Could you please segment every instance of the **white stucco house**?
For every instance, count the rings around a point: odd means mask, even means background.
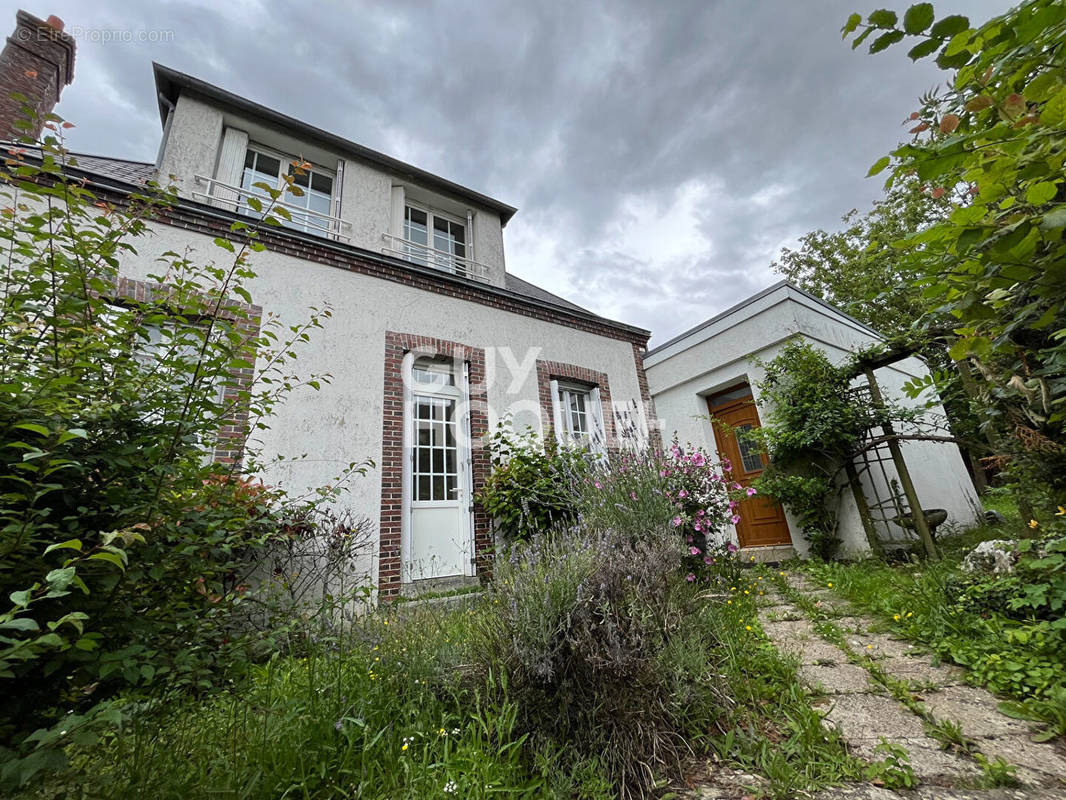
[[[104,200],[120,202],[152,179],[176,185],[178,202],[152,222],[151,235],[138,243],[139,254],[122,259],[119,291],[134,296],[151,290],[158,255],[170,250],[208,261],[220,257],[214,238],[231,236],[230,225],[255,213],[247,203],[261,181],[278,188],[295,161],[308,165],[296,175],[304,195],[285,195],[292,223],[260,231],[266,249],[249,260],[257,276],[247,285],[256,315],[276,315],[285,325],[306,321],[309,307],[331,307],[332,317],[300,356],[300,372],[334,376],[319,392],[296,392],[284,402],[261,438],[263,455],[310,456],[270,467],[264,480],[297,493],[329,482],[350,463],[370,458],[377,466],[355,483],[343,502],[379,528],[370,576],[381,598],[394,597],[426,580],[476,581],[491,569],[491,520],[473,500],[491,465],[483,436],[508,417],[519,430],[530,426],[546,435],[590,441],[594,447],[612,447],[617,416],[646,432],[649,397],[641,361],[650,332],[596,315],[515,276],[506,270],[503,230],[517,209],[503,202],[159,64],[153,69],[162,138],[155,164],[76,153],[73,171]],[[19,11],[16,30],[0,58],[0,95],[16,91],[35,100],[39,113],[48,113],[73,75],[74,42],[56,18],[45,21]],[[18,111],[16,102],[0,109],[3,139],[19,135],[11,124]],[[240,444],[230,443],[214,453],[219,460],[240,460]]]
[[[510,205],[158,63],[153,66],[161,134],[155,163],[76,153],[71,171],[104,200],[121,203],[151,180],[176,186],[178,202],[155,218],[138,254],[122,258],[119,292],[137,298],[152,296],[157,256],[170,250],[208,261],[217,258],[216,237],[229,238],[234,221],[248,220],[260,181],[277,188],[292,173],[304,193],[284,196],[291,222],[259,233],[265,248],[249,262],[257,276],[247,285],[255,318],[270,314],[286,325],[305,321],[308,308],[330,306],[332,317],[300,357],[302,371],[334,376],[319,392],[294,393],[279,409],[261,440],[263,456],[309,454],[309,458],[272,464],[264,479],[298,493],[330,482],[345,465],[368,458],[377,466],[346,495],[345,504],[378,526],[369,577],[386,600],[426,585],[480,580],[492,570],[492,521],[473,499],[491,467],[484,437],[502,421],[564,440],[577,439],[599,449],[620,446],[616,432],[625,429],[643,440],[657,433],[732,453],[733,444],[716,442],[707,408],[734,414],[734,423],[758,425],[749,397],[760,376],[748,357],[770,357],[789,336],[800,335],[826,348],[834,358],[876,339],[876,333],[786,284],[776,286],[646,353],[649,331],[600,316],[507,272],[503,230],[517,210]],[[20,103],[6,100],[15,91],[28,98],[40,115],[50,112],[73,77],[75,43],[55,17],[45,21],[19,10],[16,31],[0,54],[0,139],[16,137]],[[915,444],[906,446],[925,503],[946,508],[960,523],[974,518],[976,502],[956,448]],[[744,547],[805,546],[795,526],[773,503],[760,499],[749,506],[736,536]],[[925,367],[913,358],[884,371],[883,384],[890,393]],[[848,549],[861,547],[861,528],[846,507],[841,515]],[[243,445],[232,437],[214,452],[216,459],[240,464]],[[758,455],[739,451],[733,461],[761,470]]]
[[[786,282],[780,282],[647,352],[643,363],[665,440],[675,433],[681,441],[697,444],[730,459],[742,482],[750,482],[764,469],[763,457],[737,438],[735,432],[712,425],[712,415],[735,429],[760,425],[759,412],[768,410],[760,397],[758,385],[766,375],[755,359],[765,362],[777,355],[788,341],[798,338],[823,350],[833,363],[841,363],[852,352],[883,340],[877,332],[825,302]],[[952,443],[906,440],[900,445],[924,509],[946,509],[949,522],[963,527],[977,523],[983,511],[958,447]],[[737,543],[762,558],[782,559],[793,551],[803,556],[809,548],[795,519],[768,497],[746,500],[735,533]],[[884,520],[898,514],[898,474],[887,458],[867,468],[859,464],[864,492],[872,504],[882,500],[884,513],[876,515],[882,540],[906,540],[905,529]],[[838,515],[842,552],[848,555],[860,554],[869,548],[855,499],[845,490],[840,496]],[[907,402],[902,387],[907,381],[929,374],[924,363],[913,356],[876,370],[874,375],[885,397]],[[931,423],[943,416],[943,409],[935,402],[925,413]]]

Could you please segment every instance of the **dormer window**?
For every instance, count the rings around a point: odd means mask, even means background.
[[[256,145],[247,148],[241,183],[241,187],[244,192],[264,198],[264,207],[270,202],[268,193],[254,184],[263,183],[276,189],[285,187],[283,175],[293,175],[293,183],[303,192],[300,196],[286,190],[280,198],[291,215],[291,221],[278,217],[279,221],[285,226],[311,233],[330,233],[332,194],[335,174],[318,166],[304,162],[300,159],[280,154]],[[243,213],[256,214],[243,199],[238,209]],[[304,163],[300,169],[295,168],[297,163]]]
[[[466,273],[467,238],[466,226],[458,221],[436,211],[407,204],[404,210],[403,237],[405,244],[405,253],[409,261],[455,273]]]

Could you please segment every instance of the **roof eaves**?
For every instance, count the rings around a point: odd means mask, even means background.
[[[651,349],[644,354],[645,360],[728,317],[741,311],[750,305],[783,288],[794,292],[840,315],[877,338],[884,338],[880,333],[868,325],[860,321],[828,302],[804,290],[787,280],[781,280],[762,290],[688,330]]]

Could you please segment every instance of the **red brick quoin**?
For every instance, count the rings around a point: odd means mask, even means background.
[[[545,441],[554,436],[554,416],[550,385],[551,380],[574,381],[599,388],[607,449],[617,449],[618,443],[616,437],[614,415],[609,383],[607,374],[576,365],[549,361],[537,360],[536,364],[542,423]]]
[[[404,392],[402,362],[406,353],[414,352],[421,356],[445,356],[464,361],[469,365],[471,458],[474,493],[481,489],[490,471],[490,458],[483,439],[488,430],[485,354],[483,349],[428,336],[387,331],[385,337],[385,351],[381,483],[381,503],[378,582],[379,599],[386,600],[395,599],[401,591],[403,503],[403,476]],[[492,562],[491,519],[482,507],[475,504],[473,514],[475,571],[483,580],[491,576]]]

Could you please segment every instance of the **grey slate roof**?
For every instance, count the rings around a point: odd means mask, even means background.
[[[140,185],[147,181],[155,178],[156,169],[153,163],[135,161],[84,154],[70,153],[71,157],[76,161],[75,168],[88,173],[135,185]]]
[[[571,310],[592,313],[586,309],[547,291],[512,274],[505,272],[505,287],[511,291],[545,303],[553,304]]]

